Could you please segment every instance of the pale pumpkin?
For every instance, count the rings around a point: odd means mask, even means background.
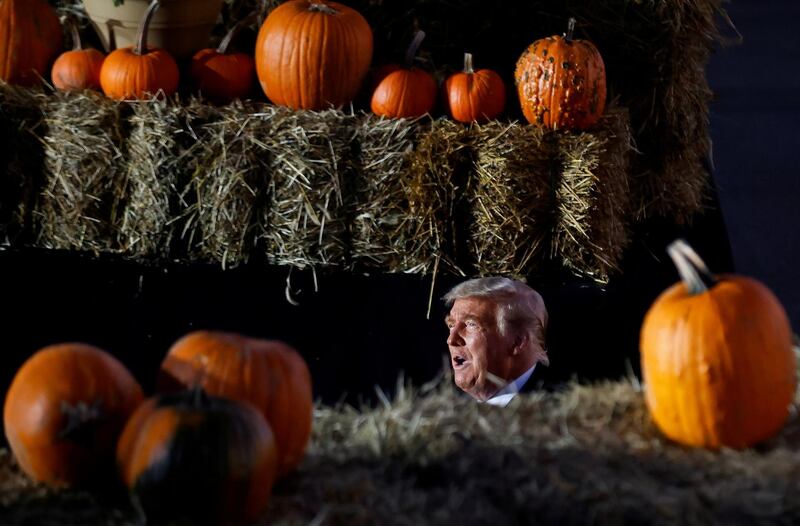
[[[62,29],[58,18],[52,7],[45,0],[0,0],[0,79],[12,84],[30,86],[39,83],[49,70],[51,61],[58,55],[62,48]]]
[[[575,19],[570,17],[567,32],[564,36],[553,36],[538,40],[528,47],[518,60],[514,77],[523,114],[530,123],[553,129],[586,129],[597,123],[604,113],[606,100],[606,75],[604,62],[597,48],[590,41],[573,39]]]
[[[678,240],[668,250],[683,280],[662,293],[647,312],[642,326],[640,340],[641,364],[647,405],[654,421],[666,436],[682,444],[715,449],[722,447],[745,448],[774,436],[783,426],[789,414],[796,387],[796,360],[792,346],[792,334],[786,312],[772,292],[757,280],[737,275],[713,276],[698,255],[685,242]]]
[[[273,103],[297,109],[321,110],[330,107],[340,107],[351,102],[355,98],[368,71],[372,59],[373,41],[371,29],[362,15],[353,9],[335,2],[319,0],[289,0],[276,8],[268,15],[258,34],[255,53],[257,75],[265,94]]]

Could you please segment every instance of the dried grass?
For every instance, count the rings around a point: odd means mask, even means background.
[[[610,275],[616,271],[629,238],[628,223],[631,213],[629,180],[630,158],[634,150],[627,111],[620,108],[611,108],[592,132],[565,133],[558,136],[558,155],[561,166],[557,191],[557,220],[553,230],[552,252],[567,268],[605,284]]]
[[[125,163],[124,140],[125,134],[123,113],[126,107],[92,92],[76,93],[53,93],[43,106],[45,131],[42,138],[45,156],[44,179],[34,212],[36,228],[36,245],[45,248],[87,251],[94,253],[120,253],[123,248],[117,235],[122,221],[122,207],[124,203],[127,167]]]
[[[204,125],[199,132],[204,140],[198,140],[194,155],[196,166],[192,180],[181,200],[188,205],[182,237],[186,239],[191,257],[221,264],[223,268],[230,268],[247,261],[251,254],[256,233],[257,219],[267,183],[267,162],[263,142],[269,135],[270,120],[276,110],[270,107],[237,103],[219,109],[213,122]]]
[[[791,524],[800,520],[800,459],[795,452],[800,445],[800,392],[796,395],[793,414],[778,436],[752,449],[711,451],[681,447],[663,438],[650,419],[636,378],[588,385],[572,383],[555,392],[542,391],[518,396],[506,409],[480,405],[458,392],[448,375],[416,389],[400,381],[392,400],[379,391],[377,407],[315,406],[313,436],[306,458],[297,471],[276,486],[268,512],[257,524],[401,524],[514,524],[535,521],[562,524]],[[134,524],[135,514],[128,508],[113,507],[84,492],[47,490],[26,480],[9,456],[0,454],[0,522],[10,526],[35,523],[82,524]]]
[[[352,147],[355,117],[336,110],[329,110],[318,112],[281,109],[276,109],[271,124],[269,137],[265,139],[263,147],[268,154],[270,175],[267,206],[263,220],[263,227],[260,237],[269,263],[299,268],[314,267],[343,267],[347,265],[349,242],[350,203],[345,201],[351,194],[349,186],[352,182]]]
[[[410,244],[405,251],[417,265],[407,271],[435,275],[439,268],[457,274],[465,274],[461,267],[467,257],[467,251],[461,242],[462,230],[467,224],[465,195],[463,190],[466,186],[471,160],[470,138],[466,127],[452,121],[440,119],[433,122],[429,128],[421,133],[418,143],[410,155],[410,172],[404,186],[409,202],[410,221],[407,238]]]
[[[316,408],[312,447],[298,474],[280,487],[264,523],[303,524],[314,519],[326,524],[511,524],[534,519],[557,524],[620,524],[685,524],[732,523],[787,524],[800,519],[798,474],[800,463],[795,451],[800,443],[800,420],[796,410],[781,433],[767,443],[745,451],[726,450],[715,452],[681,447],[663,438],[650,419],[637,381],[604,382],[593,385],[570,384],[563,392],[526,394],[504,409],[481,406],[459,395],[449,380],[417,390],[399,387],[397,397],[374,408]]]
[[[531,126],[495,122],[475,127],[472,132],[475,153],[474,164],[475,174],[468,187],[471,216],[468,244],[475,261],[477,272],[482,275],[507,275],[522,279],[536,270],[547,256],[551,231],[555,225],[554,212],[556,205],[555,189],[560,176],[554,161],[557,146],[555,133]]]
[[[352,242],[352,266],[357,269],[388,269],[394,272],[415,272],[420,264],[424,268],[430,258],[420,251],[419,218],[415,219],[410,211],[414,197],[410,179],[410,154],[414,149],[419,134],[425,125],[418,121],[405,119],[387,119],[367,114],[359,119],[355,140],[357,147],[353,207]]]
[[[199,169],[197,152],[206,138],[198,133],[203,131],[203,124],[217,113],[214,108],[194,100],[184,107],[177,102],[158,97],[151,100],[132,103],[133,113],[130,119],[131,132],[127,143],[128,175],[127,186],[125,190],[126,204],[119,233],[126,255],[140,259],[163,260],[171,256],[173,240],[180,232],[181,226],[180,220],[189,206],[181,197],[193,174]]]
[[[42,146],[37,138],[44,122],[41,107],[47,100],[43,92],[16,87],[0,80],[0,161],[0,245],[17,244],[25,237],[27,228],[30,224],[33,202],[41,181],[42,167]]]
[[[498,70],[504,78],[511,79],[515,61],[524,48],[535,39],[564,32],[566,19],[572,15],[578,20],[577,37],[592,40],[599,48],[609,69],[609,93],[619,98],[619,105],[629,108],[635,141],[641,154],[632,159],[632,212],[637,221],[658,215],[685,222],[702,209],[707,190],[707,174],[703,163],[709,152],[708,106],[712,95],[705,77],[705,68],[714,44],[721,40],[717,22],[729,23],[718,0],[679,0],[631,2],[627,0],[615,0],[600,4],[585,0],[569,0],[564,2],[500,0],[491,3],[491,16],[479,15],[487,10],[486,0],[415,0],[412,4],[398,0],[355,0],[348,5],[362,12],[375,30],[375,64],[399,60],[411,35],[418,28],[425,29],[427,36],[421,51],[421,61],[440,78],[460,67],[463,51],[468,48],[481,66]],[[252,11],[266,14],[280,3],[275,0],[226,0],[221,19],[214,32],[214,43],[236,22]],[[51,0],[60,10],[82,16],[82,9],[78,0]],[[242,45],[246,48],[255,40],[255,30],[248,30],[242,37]],[[518,116],[518,110],[510,104],[509,113],[512,118]]]

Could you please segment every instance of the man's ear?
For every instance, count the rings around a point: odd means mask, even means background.
[[[529,343],[529,334],[524,331],[520,331],[515,338],[514,344],[512,348],[511,355],[514,356],[521,354],[527,347]]]

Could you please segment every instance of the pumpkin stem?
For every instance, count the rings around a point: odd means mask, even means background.
[[[76,19],[71,15],[66,17],[65,22],[68,26],[70,31],[73,43],[72,51],[78,51],[82,50],[82,44],[79,31],[77,26]]]
[[[322,2],[318,1],[313,1],[309,7],[309,11],[315,11],[330,15],[338,14],[338,11],[326,4]]]
[[[231,42],[243,28],[252,24],[257,18],[257,12],[252,12],[245,18],[241,20],[233,26],[220,43],[217,49],[217,53],[225,55]]]
[[[424,31],[420,30],[417,30],[414,35],[412,41],[407,49],[405,56],[406,63],[410,68],[413,64],[413,62],[419,48],[426,35]]]
[[[718,283],[717,279],[711,272],[700,257],[684,239],[677,239],[667,247],[667,251],[670,257],[673,261],[683,281],[686,285],[690,295],[694,295],[701,294],[707,291]]]
[[[573,35],[576,23],[576,19],[574,17],[570,17],[568,21],[568,27],[567,31],[565,35],[565,40],[567,43],[571,43],[573,39]]]
[[[152,0],[144,14],[137,31],[136,40],[136,44],[133,50],[134,54],[139,55],[146,53],[147,49],[147,34],[153,13],[161,6],[159,0]]]
[[[465,53],[464,56],[464,73],[471,74],[475,73],[474,72],[473,65],[473,57],[471,53]]]

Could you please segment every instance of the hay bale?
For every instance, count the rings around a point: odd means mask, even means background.
[[[272,118],[269,137],[265,139],[264,147],[268,154],[270,176],[267,207],[264,214],[260,238],[268,263],[299,268],[312,267],[345,267],[349,244],[350,203],[344,201],[351,196],[344,185],[350,185],[353,159],[351,153],[355,117],[336,110],[315,111],[293,111],[286,108],[277,108]]]
[[[356,180],[353,186],[354,196],[352,234],[352,263],[355,268],[376,269],[391,272],[415,272],[418,266],[426,264],[426,257],[420,257],[417,218],[412,216],[410,202],[413,198],[410,177],[410,156],[422,125],[418,120],[400,119],[387,119],[366,113],[358,122],[355,141],[358,146]]]
[[[457,392],[449,377],[417,389],[400,386],[393,400],[384,396],[375,407],[316,407],[312,441],[305,461],[297,473],[276,490],[263,523],[300,524],[317,523],[410,524],[514,524],[522,516],[556,524],[585,524],[588,516],[597,524],[753,523],[778,524],[800,521],[800,509],[794,504],[800,496],[795,475],[800,466],[796,450],[800,442],[800,417],[795,413],[778,436],[754,449],[713,451],[678,446],[663,437],[651,421],[639,383],[634,379],[585,385],[573,382],[556,392],[536,392],[520,396],[504,409],[478,404]]]
[[[469,48],[481,66],[497,70],[505,78],[512,78],[515,60],[528,44],[539,38],[564,33],[567,17],[574,16],[578,21],[576,37],[594,41],[609,66],[609,91],[620,96],[620,104],[629,108],[637,146],[642,154],[634,159],[631,172],[636,175],[634,209],[639,220],[652,216],[670,217],[685,222],[702,207],[708,176],[702,162],[709,153],[708,106],[712,96],[704,73],[713,45],[721,39],[715,22],[726,19],[719,0],[670,0],[631,3],[627,0],[613,0],[599,4],[590,0],[572,0],[561,2],[534,0],[522,3],[515,0],[464,0],[456,5],[438,0],[354,0],[347,4],[360,11],[375,30],[374,63],[400,60],[415,29],[424,29],[427,34],[420,58],[440,78],[460,67],[463,50]],[[265,14],[279,4],[278,0],[225,0],[220,23],[214,28],[214,38],[219,39],[234,23],[253,11]],[[51,0],[61,11],[80,15],[82,11],[79,0]],[[241,37],[243,49],[254,41],[256,31],[249,30]],[[509,106],[509,116],[519,117],[518,107]]]
[[[587,276],[601,283],[606,283],[610,273],[616,270],[628,241],[628,222],[630,214],[629,162],[633,147],[627,111],[621,108],[611,108],[591,132],[566,132],[558,135],[558,154],[561,172],[556,193],[556,221],[553,232],[552,252],[564,265],[579,274]]]
[[[236,103],[220,108],[214,121],[201,126],[198,134],[203,137],[192,152],[196,168],[190,183],[181,195],[182,201],[186,206],[182,236],[188,245],[192,258],[219,263],[224,268],[234,267],[248,260],[254,244],[257,210],[262,203],[267,183],[267,159],[263,141],[269,137],[270,121],[277,109],[269,106]]]
[[[182,226],[180,220],[190,205],[180,198],[194,173],[198,168],[198,158],[195,153],[206,138],[197,134],[203,130],[203,123],[209,120],[216,112],[212,106],[204,105],[193,99],[187,106],[159,97],[151,100],[132,103],[133,113],[130,119],[131,132],[127,145],[127,171],[126,202],[119,234],[125,255],[141,259],[164,259],[170,256],[174,234],[180,234]]]
[[[15,244],[23,241],[29,225],[36,192],[41,180],[43,158],[42,145],[37,136],[42,134],[43,116],[41,107],[48,98],[41,90],[29,90],[0,81],[0,162],[0,244]]]
[[[475,127],[472,132],[475,151],[475,174],[468,187],[471,214],[469,234],[469,247],[478,273],[482,275],[506,275],[523,278],[535,270],[548,254],[547,247],[554,224],[555,191],[559,174],[555,163],[555,134],[533,126],[495,122]]]
[[[406,257],[408,262],[415,265],[403,271],[436,275],[438,268],[464,276],[462,268],[467,262],[467,251],[462,240],[462,226],[466,224],[468,204],[462,191],[468,179],[471,161],[470,140],[467,127],[449,120],[440,119],[433,122],[430,127],[422,132],[416,147],[410,154],[409,172],[404,183],[409,205]]]
[[[123,105],[92,92],[80,93],[53,93],[44,106],[46,133],[43,139],[45,154],[44,179],[34,213],[37,246],[45,248],[112,253],[120,253],[124,248],[117,237],[122,219],[121,214],[127,179],[124,151]]]
[[[702,163],[710,153],[709,105],[713,96],[704,73],[715,43],[721,39],[716,22],[725,18],[716,16],[723,11],[718,0],[670,0],[661,2],[619,3],[604,4],[602,10],[591,2],[581,3],[580,12],[582,19],[593,26],[592,33],[604,55],[607,64],[613,64],[616,72],[610,79],[611,89],[620,96],[619,103],[629,109],[638,155],[633,158],[631,169],[634,217],[639,221],[652,217],[667,217],[684,224],[702,209],[708,187],[708,174]]]
[[[523,517],[555,524],[585,524],[588,516],[596,524],[793,524],[800,521],[797,448],[800,444],[800,391],[795,395],[794,409],[783,429],[774,438],[751,449],[711,451],[680,446],[664,438],[652,422],[636,377],[587,385],[571,382],[553,392],[539,391],[520,395],[503,409],[476,402],[456,389],[449,372],[420,387],[412,387],[400,380],[392,399],[377,389],[377,404],[354,407],[349,405],[315,406],[312,438],[306,456],[298,469],[275,486],[267,511],[257,524],[515,524]],[[87,525],[130,524],[142,522],[133,507],[112,508],[118,501],[97,498],[85,490],[57,490],[29,481],[9,453],[0,449],[0,521],[4,524],[74,524]]]

